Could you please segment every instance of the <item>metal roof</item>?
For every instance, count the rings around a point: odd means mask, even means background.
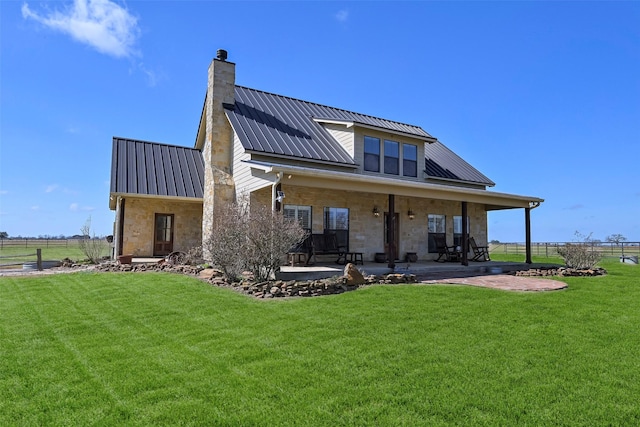
[[[476,183],[489,186],[493,186],[496,184],[440,142],[437,141],[430,144],[425,144],[425,172],[429,177]]]
[[[407,135],[426,141],[425,146],[425,170],[430,177],[493,186],[493,182],[426,132],[419,127],[318,104],[236,85],[235,90],[235,105],[224,105],[227,116],[243,146],[247,151],[350,166],[355,166],[354,158],[324,128],[319,122],[355,123],[365,126]]]
[[[203,198],[204,176],[204,165],[201,152],[196,149],[186,147],[115,137],[113,141],[111,183],[110,192],[114,193],[193,198]]]
[[[316,121],[329,120],[361,124],[401,133],[423,139],[431,139],[431,136],[419,127],[365,115],[266,92],[239,86],[235,86],[235,105],[225,105],[227,115],[242,144],[246,150],[251,151],[347,165],[354,165],[353,157]]]

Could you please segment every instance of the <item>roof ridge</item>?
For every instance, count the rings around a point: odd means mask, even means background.
[[[113,136],[112,139],[114,140],[118,139],[119,140],[150,144],[167,146],[198,151],[201,151],[193,147],[179,145],[161,142],[153,141],[142,140],[134,138],[121,137],[117,136]]]
[[[381,120],[397,124],[411,127],[420,129],[424,132],[428,134],[421,126],[384,118],[363,113],[361,113],[341,108],[330,106],[328,105],[293,97],[279,94],[258,89],[251,88],[246,86],[236,84],[235,86],[241,88],[274,96],[304,103],[332,109],[347,113],[358,115],[374,119]],[[322,116],[317,118],[323,118]]]

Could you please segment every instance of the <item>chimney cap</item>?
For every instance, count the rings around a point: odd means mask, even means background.
[[[227,57],[227,51],[223,49],[219,49],[218,48],[216,57],[218,60],[225,61],[226,61]]]

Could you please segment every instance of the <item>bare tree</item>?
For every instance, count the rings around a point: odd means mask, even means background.
[[[232,281],[237,281],[240,277],[246,266],[247,238],[247,230],[248,216],[245,208],[241,205],[234,203],[228,203],[217,207],[213,222],[213,229],[210,238],[203,242],[203,251],[206,255],[207,260],[217,267],[221,269],[226,278]]]
[[[83,237],[79,241],[80,248],[90,262],[94,264],[98,264],[102,258],[107,254],[109,246],[106,240],[95,236],[95,233],[92,233],[91,228],[91,218],[90,216],[80,230]]]
[[[619,244],[627,241],[627,239],[624,235],[620,234],[612,234],[608,236],[604,239],[608,242],[614,243],[617,245]]]
[[[254,279],[260,281],[269,280],[279,269],[287,252],[293,247],[298,245],[304,240],[306,233],[298,221],[286,218],[282,214],[272,211],[268,206],[261,205],[251,208],[247,231],[248,245],[247,261],[249,269],[254,274]]]
[[[239,203],[231,203],[218,207],[213,223],[213,232],[210,238],[203,243],[204,251],[215,266],[221,269],[228,280],[235,281],[239,279],[243,271],[248,270],[252,272],[255,280],[262,281],[271,279],[281,266],[287,252],[302,241],[305,237],[305,231],[297,221],[289,219],[263,205],[251,206],[244,200]]]

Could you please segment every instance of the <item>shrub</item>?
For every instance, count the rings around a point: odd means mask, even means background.
[[[244,201],[240,203],[230,203],[219,207],[216,211],[213,223],[213,232],[210,238],[203,242],[203,251],[212,263],[220,269],[228,280],[237,281],[244,270],[249,270],[257,281],[263,281],[271,279],[282,263],[286,253],[292,247],[302,242],[305,236],[305,231],[297,221],[286,218],[281,213],[273,212],[266,206],[261,205],[249,207],[248,202]]]
[[[228,280],[235,281],[239,279],[246,266],[246,259],[244,255],[247,251],[247,236],[246,238],[247,218],[246,210],[242,206],[235,203],[229,203],[216,208],[212,227],[213,227],[212,233],[210,238],[203,242],[203,251],[205,254],[205,258],[220,269]]]
[[[285,217],[281,213],[273,212],[268,206],[261,205],[251,208],[247,229],[248,248],[247,257],[247,267],[253,274],[255,280],[260,281],[269,280],[279,269],[282,264],[284,255],[293,247],[301,243],[306,235],[299,222]]]
[[[578,269],[592,269],[601,260],[602,256],[601,252],[596,249],[588,242],[580,242],[578,243],[568,243],[558,248],[558,252],[563,258],[567,267]]]

